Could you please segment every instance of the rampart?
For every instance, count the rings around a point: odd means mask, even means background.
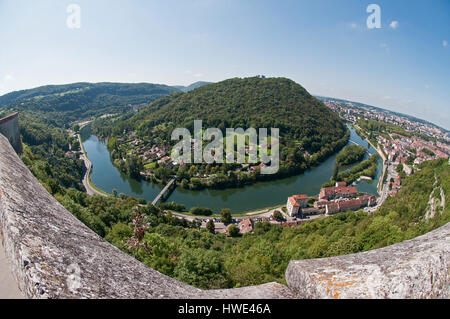
[[[18,113],[14,113],[1,119],[0,120],[0,134],[2,134],[8,139],[10,143],[13,147],[15,151],[19,154],[22,152],[22,145],[20,137],[18,122],[18,118],[19,114]]]

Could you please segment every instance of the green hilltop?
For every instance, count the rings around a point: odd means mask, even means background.
[[[137,137],[145,142],[141,149],[154,145],[174,145],[170,139],[173,129],[181,127],[186,128],[193,132],[194,120],[202,120],[204,128],[219,128],[225,134],[226,128],[280,128],[280,155],[281,167],[277,176],[287,176],[302,172],[310,167],[318,164],[347,143],[349,132],[341,119],[321,102],[309,94],[303,87],[291,80],[284,78],[251,77],[253,78],[235,78],[212,84],[205,85],[187,93],[176,93],[162,98],[141,109],[134,115],[128,114],[121,118],[99,120],[94,126],[94,132],[103,137],[125,139],[130,133],[135,132]],[[209,181],[208,186],[204,183],[199,187],[233,187],[249,181],[264,179],[264,177],[239,175],[231,180],[222,175],[240,168],[222,165],[222,169],[213,172],[219,175],[219,181]],[[132,147],[136,156],[140,154],[138,148],[125,143],[109,143],[110,148],[118,162],[129,155]],[[194,186],[189,179],[196,175],[183,172],[179,177],[190,182],[189,188],[199,188],[197,181]],[[164,175],[177,174],[177,167],[171,172],[167,171]],[[200,172],[208,174],[207,168],[199,168]],[[137,167],[134,171],[140,171],[143,167]],[[118,167],[126,166],[116,162]]]

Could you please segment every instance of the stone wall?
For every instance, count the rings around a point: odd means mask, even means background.
[[[28,298],[215,298],[222,299],[245,298],[284,298],[449,298],[449,252],[450,224],[419,238],[386,248],[360,254],[317,260],[294,261],[290,263],[286,275],[289,288],[276,283],[236,289],[204,291],[185,284],[151,269],[102,239],[77,219],[51,196],[20,160],[6,138],[0,134],[0,230],[3,246],[13,274],[23,295]]]
[[[293,261],[289,264],[286,274],[286,279],[289,286],[300,298],[330,298],[399,299],[410,298],[419,299],[450,298],[449,274],[450,244],[450,223],[442,227],[423,236],[384,248],[357,254],[322,259]]]
[[[0,120],[0,134],[2,134],[8,139],[10,143],[13,147],[15,151],[19,154],[22,152],[22,145],[20,137],[18,122],[18,113],[14,113],[10,115],[1,119]]]
[[[20,160],[4,136],[0,134],[0,229],[3,247],[10,262],[10,267],[24,296],[30,298],[226,298],[293,298],[291,292],[284,286],[274,283],[259,286],[228,290],[203,291],[166,276],[146,266],[107,242],[85,226],[52,197]]]

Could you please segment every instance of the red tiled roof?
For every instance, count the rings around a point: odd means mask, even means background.
[[[320,197],[322,198],[326,196],[333,195],[337,193],[342,194],[357,194],[357,191],[355,187],[330,187],[326,188],[323,188],[320,193]]]
[[[306,195],[295,195],[292,197],[296,200],[308,199],[308,196]]]
[[[292,205],[292,206],[296,207],[299,207],[300,206],[297,202],[294,197],[289,197],[289,200]]]
[[[253,231],[253,226],[252,221],[251,219],[247,219],[242,221],[239,223],[239,226],[241,233],[245,233]]]

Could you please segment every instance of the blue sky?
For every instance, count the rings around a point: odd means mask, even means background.
[[[264,1],[260,0],[175,0],[154,1],[134,0],[0,0],[0,94],[47,84],[60,84],[81,81],[145,82],[175,85],[186,85],[196,81],[220,81],[228,78],[259,75],[288,77],[299,83],[313,94],[349,99],[417,116],[450,129],[450,0],[417,1],[295,0]],[[381,9],[382,29],[368,29],[366,7],[372,3],[378,4]],[[67,6],[73,2],[81,7],[81,29],[67,28]]]

